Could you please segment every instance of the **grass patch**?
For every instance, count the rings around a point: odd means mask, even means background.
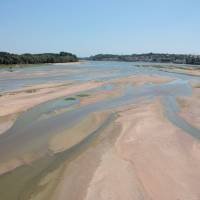
[[[88,97],[90,95],[88,94],[83,94],[85,93],[76,95],[78,97]]]
[[[77,99],[74,97],[68,97],[64,99],[67,101],[72,101]]]

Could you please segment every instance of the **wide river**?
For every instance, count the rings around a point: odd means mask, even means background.
[[[98,92],[115,89],[120,86],[123,91],[118,95],[82,106],[79,106],[79,99],[66,100],[68,96],[55,99],[38,105],[19,115],[13,126],[5,133],[0,136],[0,164],[19,157],[24,154],[31,154],[34,152],[40,152],[41,156],[36,159],[31,163],[22,165],[10,172],[0,175],[0,199],[10,200],[15,199],[25,199],[33,191],[38,190],[35,187],[39,181],[49,173],[57,168],[72,157],[76,153],[84,150],[84,147],[88,145],[116,117],[115,109],[140,101],[142,99],[150,100],[156,97],[160,97],[163,105],[166,118],[176,126],[195,137],[200,139],[200,130],[194,127],[183,119],[178,114],[179,108],[176,101],[176,97],[191,95],[192,91],[189,81],[194,80],[200,80],[200,77],[181,73],[172,72],[151,66],[145,67],[141,63],[125,62],[94,62],[85,62],[78,64],[71,64],[41,65],[30,67],[20,66],[10,73],[7,69],[0,69],[0,93],[9,92],[31,85],[57,81],[77,81],[80,83],[92,80],[99,81],[99,82],[132,75],[154,75],[165,76],[173,78],[171,82],[156,84],[150,83],[142,85],[137,85],[125,84],[121,86],[109,83],[97,88],[85,91],[89,96],[98,91]],[[82,120],[92,113],[107,110],[114,110],[96,130],[73,146],[61,152],[55,153],[50,152],[48,144],[50,139],[56,135],[77,125]],[[12,187],[12,192],[9,191]]]

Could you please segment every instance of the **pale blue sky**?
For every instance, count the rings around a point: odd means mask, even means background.
[[[80,1],[72,0],[0,0],[0,51],[8,51],[18,53],[30,52],[31,53],[69,51],[81,56],[86,56],[99,53],[109,53],[124,54],[154,52],[175,53],[185,53],[200,54],[200,0],[78,0]]]

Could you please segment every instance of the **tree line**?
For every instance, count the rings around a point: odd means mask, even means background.
[[[55,53],[51,53],[33,54],[27,54],[29,53],[19,55],[6,52],[0,52],[0,64],[6,65],[17,64],[32,64],[51,63],[61,63],[70,62],[74,62],[78,61],[78,60],[77,56],[71,53],[65,52]]]
[[[149,62],[170,63],[185,64],[200,65],[200,56],[196,55],[175,54],[162,54],[152,53],[149,53],[145,54],[141,54],[123,55],[105,54],[99,54],[88,58],[89,60],[106,61],[133,61],[138,62],[136,61]]]

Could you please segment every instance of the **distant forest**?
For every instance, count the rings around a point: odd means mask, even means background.
[[[200,65],[200,56],[196,55],[192,55],[176,54],[161,54],[153,53],[150,53],[146,54],[141,54],[123,55],[104,54],[99,54],[88,58],[89,60],[104,61],[133,61],[138,62],[136,61],[148,62],[167,63],[187,64],[198,65]]]
[[[0,64],[6,65],[17,64],[32,64],[51,63],[61,63],[70,62],[74,62],[78,61],[78,58],[73,54],[65,52],[60,52],[59,54],[53,53],[32,54],[20,54],[22,55],[8,53],[6,52],[0,52]]]

